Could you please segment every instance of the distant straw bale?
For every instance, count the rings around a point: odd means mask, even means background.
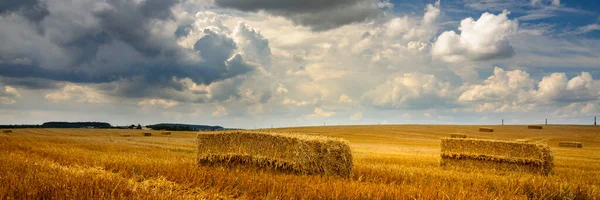
[[[444,138],[441,143],[441,166],[448,167],[471,169],[489,169],[499,171],[515,171],[528,172],[547,175],[551,172],[553,165],[553,156],[549,147],[544,144],[538,144],[517,142],[474,139]]]
[[[466,134],[458,133],[451,133],[450,137],[453,138],[465,138],[467,137]]]
[[[130,137],[133,135],[129,134],[120,134],[120,137]]]
[[[197,137],[198,145],[198,165],[218,165],[257,168],[261,170],[271,170],[295,173],[300,174],[312,174],[335,175],[346,177],[351,176],[353,165],[352,157],[349,145],[346,140],[317,136],[290,134],[272,133],[249,131],[232,131],[226,132],[199,133]]]
[[[167,131],[164,131],[160,134],[165,135],[171,135],[171,132]]]
[[[13,131],[11,130],[2,130],[2,133],[13,133]]]
[[[479,132],[494,132],[493,128],[484,127],[480,127],[479,130]]]
[[[528,125],[528,129],[541,129],[544,128],[540,125]]]
[[[559,142],[559,147],[567,147],[578,148],[582,148],[582,143],[578,142]]]
[[[146,132],[142,134],[145,136],[152,136],[152,133]]]

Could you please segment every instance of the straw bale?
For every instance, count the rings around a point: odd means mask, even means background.
[[[540,125],[528,125],[528,129],[541,129],[544,128]]]
[[[171,132],[167,131],[164,131],[160,134],[165,135],[171,135]]]
[[[494,132],[493,128],[484,127],[480,127],[479,130],[479,132]]]
[[[582,148],[582,143],[578,142],[559,142],[559,147],[569,147],[578,148]]]
[[[553,164],[553,155],[548,145],[542,144],[524,143],[520,142],[474,139],[444,138],[441,143],[441,148],[442,166],[464,167],[471,166],[474,168],[480,168],[483,166],[494,166],[488,169],[512,171],[516,170],[520,171],[540,173],[546,175],[552,170]]]
[[[2,133],[13,133],[13,131],[11,130],[6,129],[8,130],[2,130]]]
[[[330,138],[321,136],[315,136],[247,131],[230,131],[224,132],[198,133],[198,165],[254,166],[260,169],[272,170],[303,174],[313,174],[336,175],[344,177],[351,176],[353,164],[352,157],[349,145],[346,140]]]
[[[142,134],[145,136],[152,136],[152,133],[146,132]]]

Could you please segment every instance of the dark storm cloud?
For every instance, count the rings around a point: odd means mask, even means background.
[[[192,29],[192,25],[180,25],[175,32],[175,36],[178,38],[184,37],[188,36]]]
[[[316,12],[324,10],[327,10],[341,6],[349,5],[353,5],[364,0],[330,0],[326,1],[320,0],[290,0],[286,1],[276,0],[216,0],[215,2],[218,6],[238,9],[244,11],[256,11],[263,10],[285,12]]]
[[[23,88],[36,90],[39,89],[56,89],[60,87],[61,85],[54,81],[50,81],[46,79],[32,78],[8,78],[4,77],[3,79],[0,79],[0,83],[4,84],[5,85],[17,85]]]
[[[142,2],[138,5],[130,1],[114,0],[110,0],[109,3],[114,9],[105,9],[94,14],[99,20],[103,30],[107,31],[110,35],[123,41],[129,44],[138,51],[148,56],[156,56],[162,53],[173,53],[171,52],[164,52],[174,50],[155,40],[152,37],[148,23],[155,19],[160,20],[167,20],[173,17],[170,8],[178,2],[178,0],[147,0]]]
[[[39,21],[46,17],[49,13],[44,3],[39,2],[39,0],[2,0],[0,3],[0,15],[10,13],[16,13],[20,14],[26,18],[33,21]]]
[[[310,27],[313,31],[322,31],[336,28],[345,25],[357,22],[361,22],[379,17],[382,13],[375,4],[379,1],[367,0],[329,0],[325,1],[319,0],[290,0],[286,1],[274,0],[215,0],[216,5],[226,8],[233,8],[241,11],[252,12],[263,11],[288,18],[297,24]]]
[[[207,30],[203,31],[206,35],[197,41],[192,50],[178,46],[176,38],[188,33],[166,35],[156,33],[163,31],[161,26],[156,26],[157,23],[174,23],[174,18],[171,8],[180,0],[146,0],[139,3],[128,0],[106,0],[106,6],[94,8],[82,6],[90,11],[77,13],[86,13],[92,20],[88,24],[74,23],[67,13],[63,13],[50,11],[48,18],[51,23],[40,23],[47,30],[59,30],[49,36],[39,32],[31,31],[34,27],[15,24],[15,20],[0,17],[0,22],[19,28],[4,32],[0,29],[0,43],[7,48],[0,48],[0,76],[5,77],[4,82],[25,87],[42,88],[40,82],[46,79],[50,82],[63,81],[78,83],[108,83],[120,81],[127,83],[117,87],[99,87],[103,89],[113,91],[118,95],[132,97],[154,96],[163,89],[182,91],[186,88],[177,79],[188,78],[198,84],[208,84],[247,73],[254,68],[247,64],[240,55],[234,53],[237,47],[235,43],[229,36]],[[27,45],[33,43],[25,37],[18,36],[29,34],[41,44]],[[35,82],[15,81],[15,79],[36,80]],[[64,3],[50,1],[47,3]],[[1,41],[10,39],[13,41]]]

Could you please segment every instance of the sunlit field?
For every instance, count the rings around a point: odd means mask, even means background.
[[[298,175],[252,169],[198,166],[196,160],[196,132],[174,132],[170,135],[161,135],[160,131],[93,129],[14,129],[12,133],[0,133],[0,199],[46,199],[50,198],[87,199],[135,198],[150,199],[227,199],[232,198],[255,199],[596,199],[600,198],[600,128],[591,126],[544,126],[542,130],[529,129],[525,126],[491,126],[495,131],[490,133],[478,132],[478,126],[407,125],[381,125],[377,126],[340,126],[292,128],[265,130],[279,132],[296,132],[340,138],[349,140],[354,162],[353,177],[347,178],[334,176]],[[470,138],[484,138],[502,140],[522,140],[549,144],[554,154],[554,169],[548,176],[518,172],[498,172],[481,169],[446,169],[440,167],[440,138],[449,137],[451,133],[464,133]],[[583,148],[558,147],[560,141],[582,142]],[[152,137],[144,137],[143,132],[152,132]]]

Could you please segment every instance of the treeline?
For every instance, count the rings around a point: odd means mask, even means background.
[[[20,125],[0,125],[0,129],[10,129],[27,128],[41,128],[41,126],[39,125],[34,125],[22,124]]]
[[[95,128],[112,128],[111,124],[104,122],[46,122],[41,125],[42,128],[88,128],[86,127]]]
[[[160,123],[162,124],[148,125],[145,127],[155,130],[159,130],[178,131],[215,131],[224,130],[224,128],[220,126],[197,125],[183,124],[174,124]]]
[[[41,125],[0,125],[0,128],[5,129],[29,128],[113,128],[111,124],[104,122],[46,122]]]
[[[137,126],[133,124],[129,126],[112,126],[111,124],[104,122],[46,122],[41,125],[33,125],[29,124],[17,125],[0,125],[0,129],[7,129],[30,128],[104,128],[127,129],[143,129],[142,125],[138,124]],[[155,130],[182,131],[216,131],[225,130],[223,127],[219,126],[197,125],[187,124],[159,123],[161,124],[149,125],[144,127]]]

